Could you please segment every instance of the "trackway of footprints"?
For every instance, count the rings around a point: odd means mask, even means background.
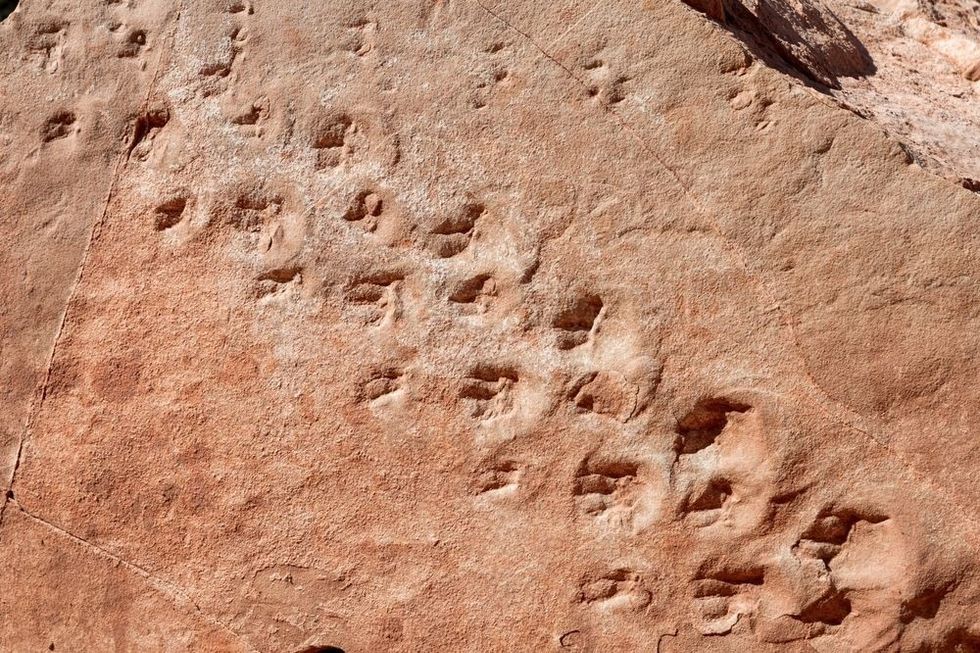
[[[753,532],[784,500],[770,495],[770,443],[765,436],[765,415],[749,401],[723,396],[707,396],[689,406],[670,431],[658,435],[662,456],[651,458],[599,449],[581,458],[571,477],[560,480],[579,525],[597,538],[630,538],[667,523],[716,542]],[[687,582],[689,624],[702,635],[719,636],[750,630],[761,642],[788,642],[835,636],[855,614],[887,611],[879,598],[865,599],[850,569],[875,563],[875,550],[852,544],[857,533],[865,543],[873,531],[883,548],[903,547],[887,513],[850,505],[826,505],[784,550],[771,550],[761,563],[738,565],[720,559],[707,559]],[[341,318],[357,328],[381,334],[404,326],[410,279],[428,269],[418,259],[451,265],[481,247],[481,224],[492,217],[492,207],[471,198],[459,203],[456,210],[427,228],[410,224],[396,197],[376,184],[362,182],[334,209],[333,224],[392,251],[408,251],[415,260],[397,259],[354,273],[339,287]],[[253,301],[298,299],[289,289],[302,286],[310,272],[290,244],[288,194],[256,186],[209,207],[208,228],[227,229],[264,264],[254,278]],[[658,387],[661,369],[659,362],[641,356],[616,369],[591,369],[571,378],[560,396],[574,419],[595,419],[611,428],[628,424],[648,407]],[[502,429],[521,408],[527,385],[541,382],[521,366],[487,362],[469,367],[456,382],[458,413],[478,430]],[[570,291],[538,321],[548,335],[539,342],[571,360],[588,361],[607,314],[615,310],[598,292]],[[657,581],[647,570],[620,566],[583,577],[568,593],[573,604],[597,617],[645,613],[657,595]],[[534,477],[540,471],[518,457],[490,455],[474,468],[466,492],[483,506],[519,499],[524,484],[554,481]],[[466,272],[444,284],[443,307],[463,320],[489,312],[505,288],[494,269],[475,272],[466,264]],[[330,114],[312,140],[315,169],[342,166],[359,148],[357,124],[346,114]],[[411,394],[412,371],[395,365],[372,369],[357,384],[355,399],[373,411],[389,410]],[[198,197],[184,188],[162,197],[150,213],[150,228],[163,236],[181,228],[197,209]],[[157,110],[139,118],[130,148],[131,158],[148,160],[154,140],[167,125],[167,111]],[[53,140],[69,135],[73,117],[58,114],[44,131]]]
[[[353,173],[364,160],[387,166],[398,164],[397,136],[367,125],[353,112],[329,109],[296,126],[296,139],[305,144],[310,175],[343,175],[348,189],[330,197],[330,206],[309,208],[293,206],[290,192],[255,183],[214,201],[185,188],[172,189],[149,208],[149,229],[170,245],[196,239],[235,243],[256,266],[250,299],[264,308],[302,299],[302,289],[320,272],[302,257],[308,219],[330,221],[329,229],[391,253],[323,288],[340,304],[339,318],[367,334],[391,334],[412,318],[413,292],[430,285],[416,277],[440,273],[440,311],[463,320],[490,315],[503,297],[511,297],[536,274],[533,265],[523,277],[505,274],[479,257],[497,216],[493,205],[473,195],[462,198],[439,218],[418,224],[389,187]],[[524,486],[558,482],[578,525],[594,538],[629,538],[668,525],[718,544],[758,530],[776,510],[788,511],[786,497],[772,496],[772,443],[766,436],[767,415],[750,401],[726,396],[706,396],[690,404],[669,430],[649,435],[659,447],[657,456],[601,448],[584,455],[567,479],[536,478],[543,471],[514,455],[488,455],[473,469],[466,492],[483,507],[520,498]],[[901,623],[934,612],[943,595],[907,600],[896,609],[860,586],[855,569],[874,563],[876,554],[903,549],[902,537],[886,512],[861,505],[827,504],[809,518],[809,526],[784,538],[788,545],[755,555],[753,564],[736,564],[727,556],[707,557],[687,581],[688,622],[702,635],[719,636],[750,631],[761,641],[779,643],[835,636],[856,616],[899,611]],[[631,422],[649,407],[658,389],[661,363],[641,355],[613,369],[593,369],[591,353],[615,304],[591,289],[570,290],[534,320],[539,344],[581,371],[568,380],[559,398],[573,419],[614,430]],[[534,369],[491,361],[470,365],[454,383],[459,416],[480,432],[494,432],[520,416],[539,380]],[[646,569],[618,565],[582,576],[567,598],[588,615],[644,614],[657,597],[657,579]],[[370,411],[397,409],[412,393],[413,369],[395,364],[367,369],[351,394]],[[152,165],[156,144],[164,140],[171,121],[170,108],[151,104],[134,122],[126,162]],[[581,66],[588,80],[587,101],[617,104],[629,93],[630,76],[615,70],[601,51],[584,56]],[[200,70],[203,96],[227,94],[248,33],[237,27],[228,34],[223,58],[205,63]],[[225,112],[229,124],[247,138],[278,139],[269,99],[259,96],[234,105]],[[51,114],[40,129],[45,144],[70,138],[77,132],[77,116],[67,109]],[[140,59],[154,36],[119,22],[119,58]],[[363,58],[373,50],[376,24],[366,21],[352,27],[351,54]],[[481,88],[473,110],[483,109],[492,98],[492,86],[507,84],[507,70],[500,69]],[[245,19],[252,13],[245,3],[233,3],[228,12]],[[49,45],[42,66],[58,54],[57,45]],[[885,595],[898,595],[898,589],[884,587]],[[55,26],[44,38],[54,43]]]

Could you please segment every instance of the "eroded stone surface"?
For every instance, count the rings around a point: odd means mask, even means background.
[[[980,73],[980,7],[974,1],[944,0],[910,2],[887,0],[851,3],[831,0],[831,5],[851,27],[871,52],[875,62],[876,74],[845,81],[841,96],[861,112],[871,117],[897,138],[905,142],[918,162],[973,191],[980,191],[980,110],[978,104]]]
[[[0,531],[3,650],[370,651],[658,650],[663,651],[963,651],[978,648],[976,433],[978,196],[914,164],[893,136],[844,108],[744,38],[753,18],[771,34],[802,5],[747,5],[698,6],[716,21],[678,1],[525,3],[487,0],[329,3],[238,1],[69,3],[24,1],[1,25],[0,176],[4,190],[3,476],[9,485]],[[885,69],[865,29],[832,3],[813,10],[834,28],[782,46],[784,55],[844,95],[875,78],[865,58]]]

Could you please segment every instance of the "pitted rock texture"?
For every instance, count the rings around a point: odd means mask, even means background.
[[[872,0],[868,2],[828,1],[873,53],[876,69],[875,74],[843,80],[839,95],[859,112],[875,120],[892,135],[908,144],[909,151],[919,164],[975,192],[980,191],[980,47],[980,4],[966,0]]]
[[[918,164],[975,192],[980,192],[980,105],[977,101],[980,78],[980,5],[969,0],[825,0],[720,0],[685,0],[688,4],[728,30],[768,64],[833,97],[845,107],[878,123],[886,132],[903,143],[903,148]]]
[[[953,652],[980,650],[980,525],[976,420],[980,302],[980,197],[943,176],[970,164],[969,134],[917,141],[914,108],[936,90],[911,90],[908,102],[888,90],[905,79],[881,54],[877,23],[856,21],[833,0],[727,2],[430,0],[329,2],[208,0],[198,2],[23,0],[0,25],[0,184],[3,188],[1,469],[6,491],[0,518],[0,651],[692,651]],[[925,144],[948,155],[947,168],[921,167],[910,154]],[[840,99],[896,119],[862,119]],[[881,93],[910,114],[907,133]]]

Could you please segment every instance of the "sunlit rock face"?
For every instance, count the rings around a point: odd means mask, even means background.
[[[977,405],[980,242],[976,83],[980,76],[977,15],[967,3],[693,0],[506,2],[502,0],[97,2],[23,0],[0,5],[1,391],[0,651],[255,651],[285,653],[408,651],[904,652],[980,650]]]

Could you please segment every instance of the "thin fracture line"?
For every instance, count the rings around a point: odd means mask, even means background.
[[[256,651],[252,645],[241,635],[219,620],[205,613],[189,594],[176,585],[158,576],[143,566],[125,559],[98,545],[83,538],[32,513],[14,499],[9,500],[19,512],[34,522],[62,536],[76,544],[101,556],[109,559],[148,582],[152,587],[164,595],[177,606],[189,605],[193,612],[209,624],[233,636],[247,646],[250,651]]]
[[[553,50],[558,44],[561,41],[590,15],[602,5],[606,4],[603,0],[599,0],[595,4],[572,23],[564,32],[554,39],[547,46],[548,50]]]
[[[46,397],[57,349],[69,317],[71,307],[83,278],[93,245],[99,236],[107,218],[110,205],[126,159],[128,155],[128,149],[124,149],[116,159],[105,201],[99,216],[93,223],[55,334],[47,361],[43,380],[35,392],[18,443],[15,459],[0,508],[0,526],[2,526],[6,505],[10,499],[22,459],[25,445]],[[141,107],[141,114],[147,110],[155,86],[161,72],[165,49],[161,48],[154,71]],[[170,35],[171,51],[181,12],[178,8]]]

